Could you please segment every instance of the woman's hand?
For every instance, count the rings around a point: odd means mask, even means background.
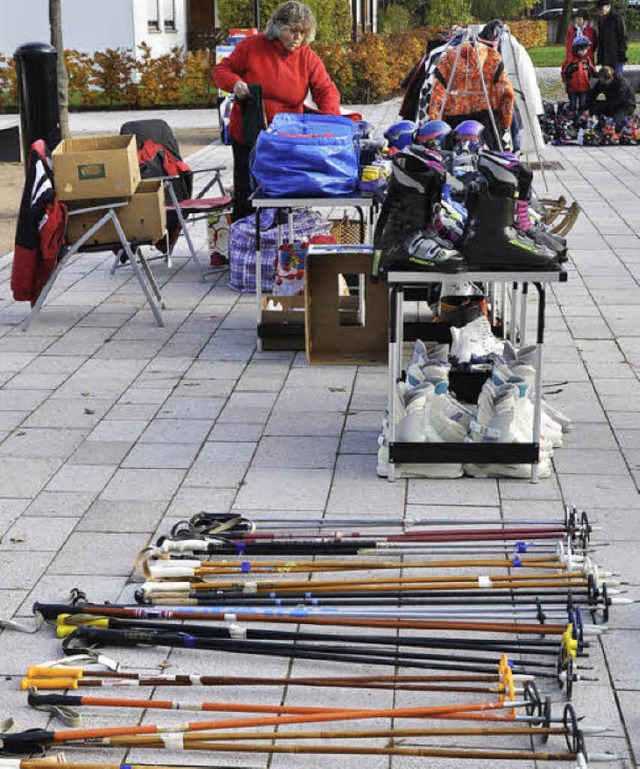
[[[247,99],[250,95],[250,91],[249,87],[246,82],[240,79],[234,84],[233,89],[234,96],[239,100]]]

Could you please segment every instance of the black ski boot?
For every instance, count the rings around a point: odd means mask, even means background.
[[[559,268],[559,257],[557,253],[536,242],[514,226],[518,184],[516,176],[494,157],[484,154],[478,159],[478,170],[481,176],[468,196],[468,208],[469,216],[462,248],[468,260],[470,269],[514,271],[537,270],[554,270]]]
[[[540,245],[545,246],[556,253],[560,262],[568,261],[567,250],[567,242],[565,238],[547,231],[542,226],[535,223],[529,213],[529,206],[532,195],[533,172],[529,165],[519,160],[516,156],[509,153],[486,153],[494,156],[497,162],[503,162],[506,168],[514,174],[518,182],[518,197],[515,208],[515,227]]]
[[[393,168],[387,196],[379,216],[374,239],[376,254],[376,271],[383,275],[390,271],[407,271],[456,273],[467,269],[467,263],[463,256],[443,234],[440,230],[440,202],[446,175],[439,153],[419,147],[410,147],[392,155]]]

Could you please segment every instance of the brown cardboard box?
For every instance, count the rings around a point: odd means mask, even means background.
[[[306,313],[305,324],[307,357],[310,364],[387,364],[388,304],[386,283],[374,284],[370,279],[373,256],[371,246],[310,246],[307,254],[305,270],[306,277],[305,298]],[[339,275],[359,276],[356,282],[364,288],[364,296],[339,296]]]
[[[127,206],[118,207],[114,209],[128,239],[146,242],[155,242],[164,236],[166,229],[166,216],[162,181],[155,179],[141,181]],[[66,235],[71,243],[75,242],[83,235],[106,213],[106,209],[99,210],[70,216]],[[94,233],[86,245],[114,244],[120,241],[113,223],[109,222]],[[70,212],[79,208],[87,208],[93,205],[104,205],[109,201],[101,200],[76,202],[70,208]]]
[[[289,350],[300,351],[305,350],[305,301],[303,296],[269,296],[263,296],[262,303],[262,314],[260,328],[260,335],[263,350]],[[275,304],[280,303],[284,309],[280,311],[266,310],[267,304],[271,298]]]
[[[58,197],[63,201],[101,199],[112,199],[118,197],[129,197],[134,193],[141,178],[137,156],[135,136],[130,135],[116,135],[111,136],[64,139],[52,152],[55,186]]]

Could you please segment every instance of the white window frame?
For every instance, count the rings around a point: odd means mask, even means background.
[[[151,32],[159,32],[161,28],[160,21],[160,11],[159,0],[147,0],[147,29]]]
[[[161,0],[162,7],[163,25],[163,30],[166,32],[176,33],[176,5],[175,0]]]

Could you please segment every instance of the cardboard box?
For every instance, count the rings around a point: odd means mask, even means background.
[[[166,229],[166,214],[162,181],[157,179],[143,180],[126,206],[118,207],[114,209],[128,239],[144,242],[155,242],[164,236]],[[91,228],[107,211],[103,209],[69,216],[67,235],[70,242],[75,242]],[[87,245],[115,244],[120,242],[115,226],[110,222],[94,233],[92,237],[87,241]],[[77,202],[70,206],[70,214],[74,209],[91,207],[93,205],[104,205],[109,201],[96,200]]]
[[[388,339],[388,300],[386,283],[374,284],[371,279],[373,252],[371,246],[310,246],[306,261],[305,322],[306,350],[309,364],[343,364],[378,365],[387,363]],[[349,297],[339,296],[339,275],[350,276],[348,282],[355,294]]]
[[[54,149],[52,154],[56,192],[59,198],[64,201],[120,198],[132,196],[141,180],[136,147],[136,141],[134,135],[114,135],[116,136],[90,137],[64,140]]]
[[[305,350],[305,300],[303,296],[273,296],[267,295],[262,297],[262,312],[259,330],[263,350],[289,350],[300,351]],[[275,304],[280,303],[283,307],[282,311],[266,310],[267,304],[271,298]]]

